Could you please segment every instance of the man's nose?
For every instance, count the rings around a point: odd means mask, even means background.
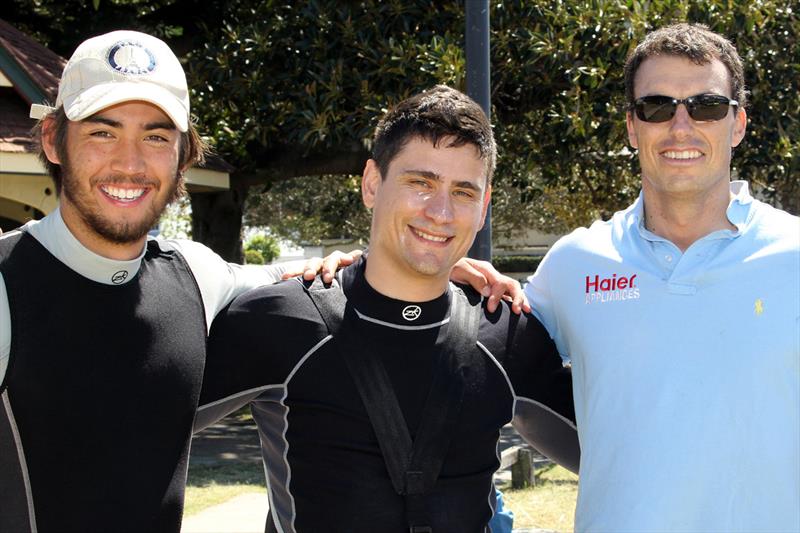
[[[438,190],[429,198],[426,204],[425,214],[437,224],[441,225],[451,223],[453,219],[453,211],[452,198],[448,191],[444,190]]]
[[[134,140],[119,140],[113,152],[111,160],[111,170],[124,175],[141,175],[145,173],[146,161],[142,148],[139,143]]]

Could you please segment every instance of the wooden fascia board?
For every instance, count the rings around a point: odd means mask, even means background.
[[[33,81],[30,77],[4,48],[0,46],[0,69],[3,73],[11,82],[18,93],[26,100],[28,104],[37,103],[43,103],[46,99],[46,95]]]

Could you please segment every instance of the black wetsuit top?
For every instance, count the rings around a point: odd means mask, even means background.
[[[211,329],[206,375],[195,428],[205,426],[249,401],[258,426],[267,469],[271,513],[279,531],[320,532],[405,532],[404,499],[394,491],[366,410],[335,343],[299,279],[246,292],[217,317]],[[427,496],[434,533],[469,533],[483,531],[491,517],[494,498],[492,477],[499,464],[497,446],[500,428],[514,417],[522,434],[537,442],[540,430],[548,431],[547,440],[560,433],[564,449],[577,448],[570,377],[545,329],[533,316],[518,316],[502,305],[493,315],[482,311],[478,340],[470,356],[461,413],[434,490]],[[384,297],[369,286],[364,275],[365,260],[340,272],[341,285],[358,314],[358,332],[384,347],[373,355],[383,360],[412,438],[419,424],[432,377],[437,334],[448,323],[452,288],[436,300],[415,304]],[[403,318],[403,309],[417,304],[421,311],[413,322]],[[548,442],[555,450],[560,443]]]
[[[122,285],[104,285],[81,276],[54,257],[35,238],[24,232],[0,240],[0,267],[7,289],[13,331],[8,371],[0,389],[0,532],[180,531],[191,430],[201,386],[206,340],[206,329],[202,299],[192,274],[180,253],[161,249],[157,241],[149,241],[137,275]]]

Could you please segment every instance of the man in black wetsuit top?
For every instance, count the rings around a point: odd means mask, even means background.
[[[505,303],[491,313],[475,292],[448,283],[451,268],[466,253],[483,221],[489,201],[496,150],[490,123],[478,105],[462,93],[440,85],[402,102],[379,122],[372,155],[363,173],[362,194],[365,205],[372,210],[371,238],[366,258],[340,272],[332,285],[291,280],[243,294],[218,316],[212,326],[207,367],[196,424],[200,427],[249,402],[260,433],[268,480],[270,508],[267,530],[287,532],[399,532],[471,533],[487,531],[494,500],[492,477],[499,464],[497,446],[500,428],[512,419],[520,433],[545,453],[574,470],[579,462],[569,375],[545,329],[532,315],[515,315]]]

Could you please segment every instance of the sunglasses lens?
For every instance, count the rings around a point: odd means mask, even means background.
[[[675,114],[676,107],[673,98],[657,95],[639,98],[635,103],[635,110],[637,115],[640,120],[653,123],[664,122],[670,120]]]
[[[686,105],[690,117],[696,121],[717,121],[725,118],[731,105],[735,106],[736,102],[731,100],[724,96],[715,94],[702,94],[682,100],[678,100],[671,97],[660,95],[654,95],[638,98],[633,105],[638,118],[643,121],[653,123],[670,121],[675,114],[678,105],[682,103]]]
[[[689,104],[689,113],[692,118],[697,121],[716,121],[722,119],[727,115],[729,107],[729,99],[725,97],[717,95],[700,95],[693,98],[693,102]]]

